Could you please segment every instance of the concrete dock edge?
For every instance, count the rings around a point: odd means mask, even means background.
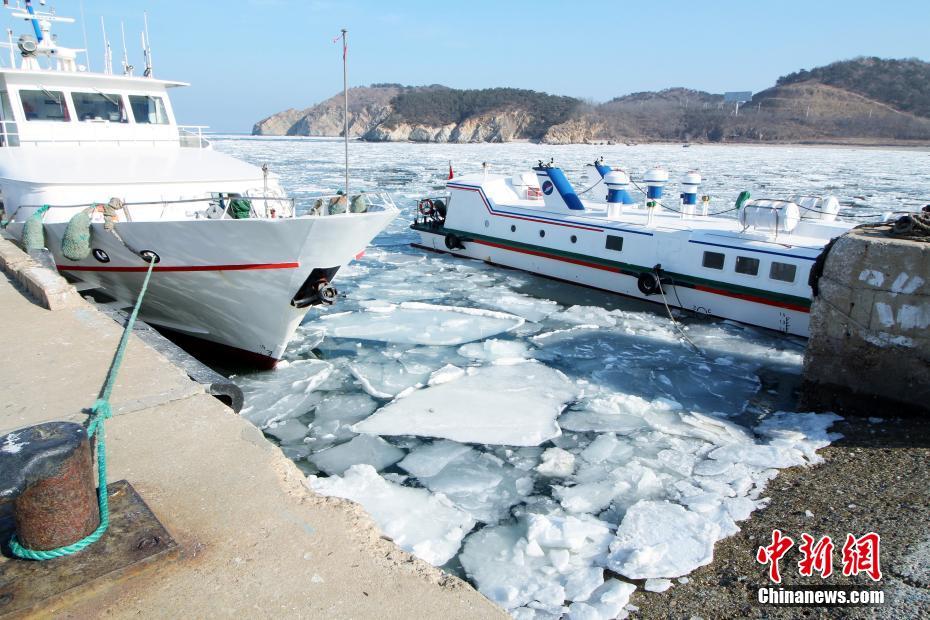
[[[106,583],[55,602],[36,614],[40,617],[258,617],[501,618],[507,615],[467,584],[408,554],[383,537],[362,508],[348,501],[318,496],[308,489],[298,468],[256,428],[207,393],[159,353],[133,335],[112,398],[117,415],[107,423],[109,480],[129,479],[181,546],[180,559],[119,583]],[[0,332],[5,348],[5,400],[0,417],[0,433],[50,420],[83,420],[104,379],[122,329],[80,297],[64,279],[41,266],[8,241],[0,240],[0,267],[8,277],[0,279]],[[0,564],[16,560],[0,557]]]

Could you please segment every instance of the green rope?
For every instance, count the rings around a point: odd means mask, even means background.
[[[72,544],[49,550],[34,550],[23,547],[18,541],[15,535],[11,538],[9,545],[13,554],[21,558],[41,561],[67,556],[82,550],[99,540],[107,530],[109,525],[109,508],[107,488],[107,475],[104,422],[113,415],[109,400],[114,387],[117,374],[122,363],[131,333],[147,289],[155,261],[150,259],[149,264],[138,298],[126,324],[99,397],[91,409],[91,416],[87,428],[88,437],[96,436],[96,443],[98,474],[98,495],[100,522],[97,528],[87,536]]]

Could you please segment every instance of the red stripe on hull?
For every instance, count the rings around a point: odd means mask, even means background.
[[[284,263],[239,264],[227,265],[185,266],[155,266],[152,271],[159,272],[187,272],[212,271],[272,270],[277,269],[292,269],[299,268],[299,262],[288,262]],[[83,271],[106,272],[148,272],[148,267],[92,266],[76,266],[57,264],[56,266],[59,271]]]

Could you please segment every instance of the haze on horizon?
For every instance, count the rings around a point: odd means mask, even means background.
[[[119,23],[124,20],[130,61],[141,75],[140,35],[143,11],[148,11],[156,77],[190,82],[193,86],[173,91],[174,106],[180,123],[209,125],[213,132],[248,132],[255,121],[290,107],[304,108],[331,96],[342,89],[341,47],[332,41],[343,27],[349,30],[349,86],[388,82],[415,85],[440,83],[455,88],[515,87],[602,101],[634,92],[679,86],[708,91],[763,90],[784,74],[858,56],[930,59],[930,4],[924,0],[883,2],[845,1],[757,3],[729,0],[702,4],[673,0],[657,5],[645,2],[471,1],[466,3],[411,1],[387,3],[364,0],[231,0],[226,3],[136,0],[48,0],[59,14],[78,18],[78,24],[55,26],[63,46],[83,47],[81,8],[83,3],[91,70],[101,70],[103,54],[100,18],[105,18],[116,69],[123,55]],[[14,24],[16,36],[27,31],[27,23]]]

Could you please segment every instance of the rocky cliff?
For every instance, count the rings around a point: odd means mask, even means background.
[[[930,82],[910,78],[930,75],[930,63],[914,60],[887,60],[860,58],[782,77],[775,86],[757,93],[748,103],[726,103],[722,95],[682,88],[629,94],[598,105],[533,91],[507,88],[460,90],[441,86],[407,87],[396,84],[382,84],[350,89],[350,136],[374,141],[453,142],[457,143],[529,140],[555,144],[634,141],[888,143],[929,143],[930,134]],[[342,136],[343,101],[341,93],[305,110],[290,109],[262,120],[253,127],[253,135]]]

